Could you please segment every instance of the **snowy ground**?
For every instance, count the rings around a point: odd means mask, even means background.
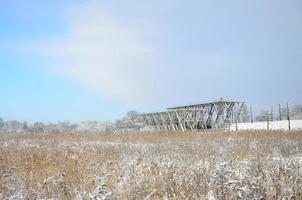
[[[115,135],[111,134],[40,134],[0,135],[0,199],[6,200],[19,199],[92,199],[96,200],[107,199],[227,199],[302,199],[302,132],[269,132],[264,131],[254,132],[243,132],[178,133],[159,133],[145,134],[139,133]]]
[[[284,120],[280,121],[263,122],[245,123],[238,123],[237,126],[237,130],[268,130],[266,129],[273,130],[289,130],[289,123],[287,120]],[[302,120],[291,120],[290,122],[290,126],[291,130],[302,130]],[[229,129],[233,131],[236,130],[236,124],[232,124]]]

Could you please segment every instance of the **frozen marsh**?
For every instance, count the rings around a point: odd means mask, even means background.
[[[242,132],[175,133],[156,133],[148,134],[144,133],[112,134],[108,133],[80,134],[73,133],[57,134],[0,134],[0,199],[142,199],[274,199],[302,199],[302,132],[262,131],[244,131]]]

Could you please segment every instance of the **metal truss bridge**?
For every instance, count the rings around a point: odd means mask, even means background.
[[[174,107],[168,108],[166,111],[149,113],[144,113],[140,115],[145,127],[146,127],[150,130],[181,131],[192,131],[197,130],[212,129],[227,128],[232,123],[240,122],[241,118],[242,108],[244,104],[243,102],[233,101],[226,101],[222,99],[219,101],[211,102],[199,104]]]

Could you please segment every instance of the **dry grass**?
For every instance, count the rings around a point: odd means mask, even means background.
[[[44,134],[34,134],[0,135],[0,199],[283,199],[302,199],[301,189],[302,185],[302,132],[246,131],[247,132],[173,133],[166,133],[162,132],[149,134],[143,133],[113,134],[107,133],[94,134],[86,133]]]

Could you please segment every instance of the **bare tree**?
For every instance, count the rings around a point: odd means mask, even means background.
[[[244,103],[241,109],[241,121],[244,122],[250,122],[250,114],[248,108]]]
[[[256,116],[255,120],[260,122],[264,122],[269,121],[267,120],[271,117],[269,115],[271,114],[267,111],[269,110],[262,110],[258,116]]]
[[[1,117],[0,119],[0,127],[1,129],[4,125],[4,121]]]
[[[44,132],[45,128],[45,127],[44,123],[40,122],[36,122],[30,127],[30,131],[33,132],[40,133]]]

